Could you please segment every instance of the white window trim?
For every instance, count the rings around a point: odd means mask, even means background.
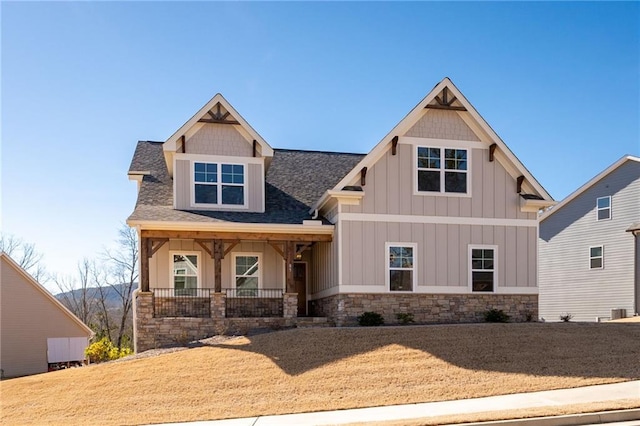
[[[468,198],[472,196],[472,181],[471,177],[472,169],[471,165],[472,161],[472,147],[441,145],[437,144],[418,144],[414,145],[412,162],[414,187],[413,190],[414,195],[424,196],[455,197],[459,197]],[[441,169],[430,169],[433,170],[437,170],[441,173],[440,192],[430,191],[418,191],[418,148],[437,148],[441,150]],[[465,193],[447,192],[444,191],[444,174],[446,170],[444,167],[444,151],[445,149],[466,150],[467,154],[467,165],[466,176],[467,192]]]
[[[231,288],[236,289],[236,267],[237,257],[243,257],[247,256],[258,257],[258,290],[263,289],[263,268],[262,253],[250,252],[232,252],[232,270],[230,275],[231,283]]]
[[[498,245],[481,245],[469,244],[468,247],[468,287],[469,293],[476,294],[489,294],[498,293],[499,281],[498,268],[499,264],[498,259]],[[491,292],[487,292],[473,291],[473,278],[472,251],[475,249],[480,249],[484,250],[488,249],[492,249],[494,254],[493,263],[493,289]]]
[[[417,243],[409,242],[385,242],[385,256],[384,260],[385,268],[385,276],[386,288],[389,293],[398,294],[406,293],[407,294],[412,294],[416,292],[418,271],[417,262],[418,258]],[[390,274],[391,268],[389,264],[390,250],[391,247],[411,247],[413,250],[412,287],[412,291],[392,291],[390,288]],[[409,270],[405,268],[404,270]]]
[[[604,196],[602,197],[597,197],[596,202],[596,221],[604,221],[611,220],[612,218],[612,197],[610,196]],[[609,207],[605,208],[600,208],[598,205],[598,201],[601,199],[605,199],[606,197],[609,201]],[[599,216],[599,212],[602,210],[609,210],[609,216],[608,218],[600,219]]]
[[[249,190],[248,187],[248,172],[249,168],[247,163],[232,161],[227,161],[217,158],[216,160],[204,159],[192,159],[190,162],[190,176],[189,180],[190,188],[190,206],[194,208],[219,209],[227,209],[231,210],[248,209]],[[214,183],[217,185],[217,197],[219,202],[215,204],[203,203],[195,203],[195,163],[216,164],[217,168],[218,182]],[[243,200],[244,204],[240,205],[222,204],[222,185],[237,186],[242,186],[244,198]],[[243,166],[243,184],[222,184],[222,165],[239,165]]]
[[[593,245],[595,246],[590,246],[588,250],[588,266],[589,270],[600,270],[604,269],[604,256],[605,254],[604,245]],[[598,258],[602,259],[601,260],[601,266],[599,267],[595,267],[595,268],[591,266],[591,261],[592,259],[596,259]],[[591,249],[594,248],[601,248],[601,256],[594,256],[596,257],[591,256]]]
[[[196,288],[199,289],[203,288],[201,279],[202,275],[202,268],[203,266],[201,262],[201,252],[195,251],[170,251],[169,254],[170,263],[169,274],[169,278],[170,288],[175,291],[175,284],[174,277],[175,279],[174,270],[174,255],[178,255],[191,256],[195,255],[197,260],[197,275],[196,273],[197,284]]]

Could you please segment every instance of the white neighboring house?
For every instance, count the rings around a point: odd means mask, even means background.
[[[76,317],[42,286],[4,252],[0,252],[0,367],[3,378],[15,377],[47,372],[50,363],[81,361],[85,359],[84,351],[93,335],[92,330]]]
[[[539,305],[540,317],[547,321],[559,321],[561,315],[571,314],[574,321],[597,321],[637,314],[640,309],[640,158],[627,154],[541,216],[539,246]]]

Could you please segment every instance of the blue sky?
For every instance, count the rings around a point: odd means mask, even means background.
[[[273,147],[357,152],[366,153],[445,76],[449,77],[553,197],[558,201],[625,154],[640,155],[640,4],[636,2],[387,2],[315,3],[227,2],[1,2],[1,139],[2,230],[37,245],[50,272],[70,274],[82,257],[95,257],[102,248],[111,244],[135,204],[136,188],[126,175],[137,140],[165,140],[219,91]]]

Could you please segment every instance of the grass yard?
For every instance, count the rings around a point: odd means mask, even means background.
[[[299,329],[239,338],[217,346],[205,346],[157,356],[61,371],[0,382],[1,411],[1,424],[134,424],[205,420],[446,400],[582,386],[640,379],[640,323],[612,323],[596,324],[562,323],[548,324],[528,323],[524,324],[483,324],[404,327]]]

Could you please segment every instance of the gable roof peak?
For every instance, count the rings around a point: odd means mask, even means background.
[[[241,128],[254,140],[261,146],[261,152],[263,156],[268,157],[273,156],[273,149],[249,124],[226,99],[222,94],[218,92],[197,112],[170,137],[164,142],[163,149],[166,152],[175,152],[177,148],[177,141],[191,129],[198,124],[214,123],[234,125]]]

